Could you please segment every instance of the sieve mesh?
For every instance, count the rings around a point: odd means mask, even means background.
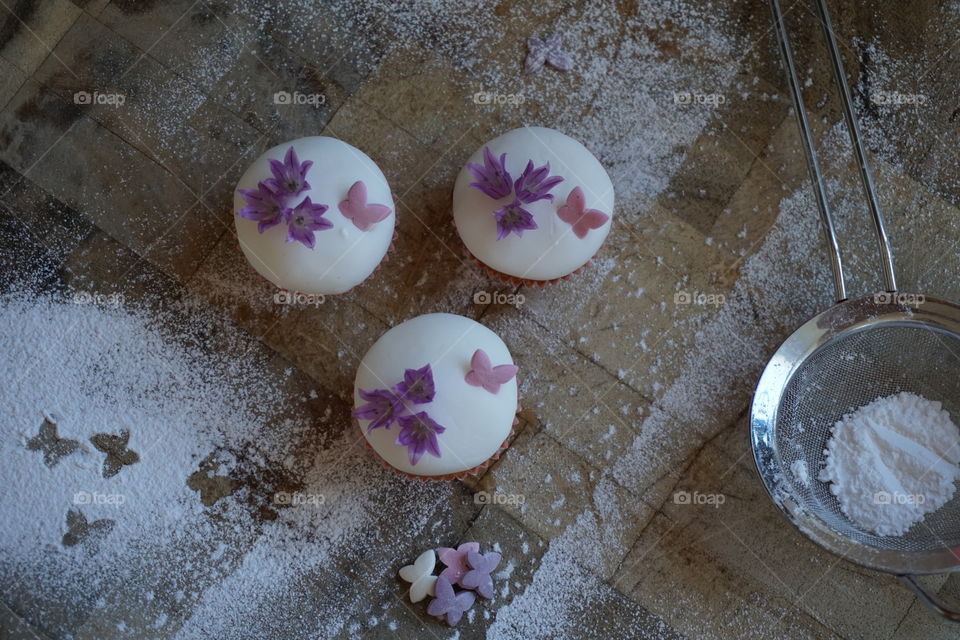
[[[904,536],[878,536],[859,529],[845,517],[827,484],[816,479],[825,462],[824,450],[833,424],[843,416],[880,397],[907,391],[941,402],[956,423],[960,423],[960,336],[940,328],[916,322],[903,322],[872,325],[840,333],[804,360],[787,384],[779,404],[774,432],[780,467],[788,477],[794,499],[813,515],[844,536],[873,547],[904,552],[919,552],[960,545],[960,495],[913,527]],[[809,487],[795,481],[788,470],[796,460],[805,460],[809,473]]]

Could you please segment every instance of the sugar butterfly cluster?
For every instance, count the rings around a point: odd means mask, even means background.
[[[449,626],[457,625],[464,614],[474,605],[477,595],[487,600],[494,597],[493,572],[501,562],[501,554],[493,551],[481,554],[479,542],[466,542],[455,548],[443,548],[426,550],[412,564],[402,567],[399,572],[400,578],[411,584],[408,593],[411,602],[416,603],[428,598],[427,614],[444,619]],[[437,557],[445,567],[437,576],[435,572]]]

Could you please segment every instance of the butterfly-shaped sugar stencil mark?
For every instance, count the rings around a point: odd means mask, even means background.
[[[409,591],[410,602],[421,602],[426,596],[435,596],[435,584],[438,578],[432,574],[435,567],[436,559],[435,551],[431,549],[424,552],[415,560],[413,564],[402,567],[399,572],[400,577],[405,581],[411,583]]]
[[[124,429],[117,435],[102,433],[96,434],[89,439],[96,449],[107,454],[103,464],[102,477],[109,478],[116,475],[125,466],[131,465],[139,461],[139,455],[134,451],[127,448],[130,435],[129,431]]]
[[[483,388],[493,394],[497,394],[501,386],[515,377],[518,371],[518,367],[514,365],[501,365],[493,366],[490,357],[481,349],[477,349],[471,359],[471,370],[465,375],[465,380],[469,385]]]
[[[493,597],[493,587],[491,574],[501,561],[501,554],[496,552],[490,552],[483,554],[476,552],[467,552],[467,563],[471,570],[466,573],[461,580],[460,584],[467,589],[472,589],[488,600]]]
[[[43,455],[43,462],[49,468],[54,467],[64,457],[68,456],[79,448],[79,443],[71,439],[61,438],[57,435],[56,424],[49,418],[45,418],[39,429],[38,435],[28,440],[26,444],[27,449],[33,451],[41,451]]]
[[[585,198],[581,187],[575,187],[567,197],[566,204],[558,208],[557,215],[560,219],[572,226],[574,234],[581,239],[587,236],[590,230],[597,229],[603,226],[609,219],[608,215],[598,210],[585,208]]]
[[[95,552],[100,543],[110,532],[116,524],[114,520],[108,519],[101,519],[90,522],[84,514],[78,510],[69,510],[66,515],[67,532],[62,536],[62,545],[68,547],[75,546],[81,544],[91,553]]]
[[[455,592],[451,583],[447,578],[441,576],[436,579],[435,598],[428,604],[427,611],[429,615],[445,617],[448,626],[455,626],[460,620],[465,612],[471,608],[475,601],[474,592],[466,591]]]
[[[338,204],[341,214],[352,222],[360,231],[367,231],[375,224],[387,218],[391,211],[390,207],[380,204],[368,204],[367,188],[364,182],[358,180],[350,188],[346,199]]]

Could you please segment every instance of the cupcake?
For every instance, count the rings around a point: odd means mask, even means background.
[[[543,284],[567,277],[585,266],[601,247],[609,232],[614,205],[614,194],[611,180],[601,164],[581,143],[553,129],[538,127],[526,127],[510,131],[492,140],[476,151],[458,176],[453,192],[453,213],[459,235],[474,258],[505,281],[514,283]]]
[[[369,446],[385,463],[406,476],[433,479],[461,478],[482,471],[506,446],[518,411],[517,369],[505,344],[495,333],[475,321],[458,315],[439,313],[424,315],[408,320],[386,332],[368,351],[361,362],[355,380],[353,414]]]
[[[278,287],[292,291],[322,295],[343,293],[365,280],[382,261],[392,241],[395,223],[395,209],[389,186],[383,173],[366,154],[346,143],[330,137],[315,136],[302,138],[271,148],[256,160],[241,177],[234,196],[236,230],[241,249],[255,270]]]

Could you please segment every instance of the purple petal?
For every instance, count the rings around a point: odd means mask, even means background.
[[[553,196],[548,192],[564,179],[559,176],[549,176],[549,163],[535,169],[531,160],[529,161],[524,170],[515,182],[514,187],[518,202],[529,204],[544,199],[553,201]]]
[[[408,446],[408,455],[411,465],[416,465],[426,450],[426,438],[422,438],[415,441],[412,445]]]
[[[315,247],[315,237],[313,232],[295,227],[291,225],[288,228],[288,232],[285,240],[287,243],[297,241],[312,249]]]
[[[397,437],[395,441],[395,444],[403,446],[409,446],[415,437],[415,433],[411,430],[403,426],[403,429],[399,432]]]
[[[501,240],[512,232],[521,237],[524,230],[537,229],[538,227],[531,213],[522,207],[518,200],[514,200],[511,204],[493,212],[493,214],[497,221],[497,240]]]
[[[435,433],[431,433],[427,435],[424,441],[424,445],[425,449],[429,451],[432,455],[439,458],[441,454],[438,443],[438,440]]]
[[[285,216],[281,214],[272,219],[268,220],[263,220],[259,221],[258,226],[258,233],[264,233],[268,229],[278,225],[283,221]]]
[[[256,190],[243,189],[239,191],[240,195],[248,204],[237,211],[237,216],[258,222],[258,232],[262,233],[267,229],[276,225],[285,220],[289,210],[285,208],[285,199],[270,189],[264,182],[260,182]]]
[[[423,404],[431,402],[435,396],[435,386],[431,369],[429,363],[420,369],[406,369],[404,373],[404,380],[393,388],[399,396],[415,404]]]
[[[510,195],[513,181],[505,166],[506,153],[502,154],[498,160],[488,147],[484,147],[484,166],[473,163],[468,163],[467,168],[473,175],[476,181],[469,185],[479,190],[493,199],[500,199]]]
[[[272,173],[277,179],[282,179],[285,173],[285,164],[279,160],[273,159],[269,159],[269,165]]]
[[[352,413],[356,418],[371,421],[367,428],[368,433],[380,427],[389,428],[396,419],[397,415],[402,408],[402,400],[388,390],[381,389],[370,391],[359,389],[359,396],[368,403],[354,409]]]

